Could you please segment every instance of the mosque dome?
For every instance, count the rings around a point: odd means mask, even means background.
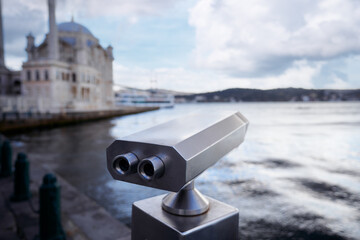
[[[89,29],[82,25],[72,21],[70,22],[65,22],[58,24],[58,31],[65,32],[82,32],[87,34],[92,35],[92,34]]]

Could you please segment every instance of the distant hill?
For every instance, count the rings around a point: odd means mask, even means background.
[[[250,102],[285,101],[360,101],[360,89],[348,90],[313,89],[291,88],[286,88],[266,90],[252,89],[234,88],[221,91],[193,94],[182,94],[176,95],[177,102],[242,102],[240,101]]]
[[[155,88],[157,89],[147,89],[144,91],[156,91],[158,93],[164,94],[179,95],[188,95],[193,93],[189,93],[177,91],[165,89]]]

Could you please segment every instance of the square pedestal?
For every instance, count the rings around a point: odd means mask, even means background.
[[[170,240],[175,239],[190,240],[199,240],[203,239],[210,240],[233,240],[238,239],[238,233],[239,211],[235,208],[211,198],[207,197],[210,203],[210,209],[204,214],[196,216],[178,216],[168,213],[162,209],[161,205],[164,195],[154,197],[135,202],[132,207],[132,240]]]

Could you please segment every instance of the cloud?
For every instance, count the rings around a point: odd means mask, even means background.
[[[12,70],[20,70],[23,62],[24,62],[25,59],[22,57],[16,57],[12,56],[14,57],[6,58],[6,61],[5,61],[8,68]]]
[[[64,12],[77,12],[80,16],[84,16],[92,18],[95,17],[127,17],[130,23],[135,23],[139,17],[147,16],[160,15],[167,9],[173,6],[178,0],[114,0],[102,0],[101,3],[97,0],[64,0],[58,3],[63,4]]]
[[[318,75],[321,69],[324,64],[323,62],[319,62],[315,64],[309,62],[305,60],[300,60],[293,62],[293,64],[281,74],[274,76],[264,77],[260,77],[251,79],[252,84],[251,85],[252,87],[264,89],[281,88],[293,87],[302,88],[314,88],[313,78]]]
[[[331,77],[331,82],[325,85],[325,88],[330,89],[348,89],[352,87],[349,83],[349,82],[335,74],[332,76]]]
[[[57,0],[57,22],[69,21],[72,14],[76,20],[89,28],[104,46],[111,43],[114,47],[114,78],[116,83],[142,88],[149,88],[151,79],[157,79],[157,87],[190,92],[199,92],[238,87],[243,88],[263,88],[294,87],[317,88],[360,87],[359,75],[360,53],[360,1],[348,0],[321,0],[317,1],[305,0],[255,0],[251,1],[239,0],[189,0],[185,1],[173,0],[105,0],[100,2],[95,0]],[[18,70],[25,59],[26,34],[32,32],[38,44],[43,40],[48,29],[47,0],[12,0],[3,2],[3,18],[6,60],[7,66]]]
[[[56,14],[57,22],[69,21],[72,15],[82,18],[82,21],[88,22],[89,19],[102,18],[98,22],[106,23],[108,30],[114,32],[118,32],[119,25],[124,23],[124,20],[131,25],[137,22],[141,17],[148,16],[157,16],[162,14],[166,9],[171,7],[175,4],[176,0],[134,0],[130,1],[124,0],[104,0],[100,2],[95,0],[56,0]],[[5,46],[5,54],[7,65],[12,68],[17,69],[21,66],[21,62],[26,60],[26,55],[25,50],[26,44],[26,35],[31,32],[35,37],[37,45],[44,41],[45,35],[48,31],[48,11],[47,0],[12,0],[2,2],[3,21]],[[17,62],[20,58],[23,57],[22,61]],[[108,22],[104,19],[110,19]],[[101,29],[105,29],[101,25]]]
[[[44,36],[43,34],[47,29],[46,18],[45,13],[46,9],[46,5],[43,0],[38,0],[30,1],[20,0],[18,1],[3,1],[2,9],[3,13],[3,25],[4,31],[3,31],[5,43],[5,50],[6,56],[18,57],[25,56],[26,39],[26,35],[32,32],[35,37],[38,37],[38,40],[43,40]]]
[[[114,72],[114,83],[116,84],[133,87],[144,89],[153,88],[158,88],[189,92],[196,92],[210,90],[218,89],[218,81],[214,80],[215,76],[205,72],[198,72],[189,70],[181,67],[167,68],[143,68],[135,66],[125,66],[115,61],[113,66]],[[208,84],[204,85],[204,81],[208,81]]]
[[[299,60],[317,62],[360,53],[360,2],[351,0],[321,0],[317,1],[303,0],[296,0],[292,1],[282,0],[269,1],[263,0],[246,1],[242,0],[200,0],[190,11],[189,23],[196,29],[196,46],[193,52],[194,58],[194,63],[198,66],[210,69],[214,69],[235,76],[242,77],[246,76],[251,77],[273,75],[277,75],[285,71]]]
[[[150,69],[135,67],[129,67],[122,65],[114,61],[114,83],[122,85],[145,89],[152,87],[169,89],[178,91],[189,92],[200,92],[213,91],[230,88],[260,88],[265,89],[289,87],[314,88],[312,80],[320,71],[324,63],[311,64],[305,60],[301,60],[293,63],[288,69],[278,76],[274,76],[253,78],[242,78],[230,76],[223,74],[210,71],[196,71],[195,69],[173,68],[160,68]],[[151,80],[156,80],[156,84],[151,84]]]

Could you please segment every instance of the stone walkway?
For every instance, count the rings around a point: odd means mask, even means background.
[[[6,201],[7,197],[4,195],[5,191],[4,187],[5,181],[6,180],[2,179],[0,181],[0,191],[1,189],[0,196],[0,238],[10,240],[21,239],[17,236],[16,231],[16,226],[15,219],[13,215],[9,209],[8,202]]]
[[[59,176],[56,176],[61,187],[61,206],[63,227],[68,239],[72,240],[129,240],[131,237],[131,232],[129,228],[114,218],[103,208],[80,192]],[[30,173],[32,197],[30,202],[27,201],[15,203],[8,200],[13,192],[13,182],[12,177],[0,179],[0,239],[12,240],[21,239],[33,240],[37,238],[39,229],[38,222],[38,215],[35,211],[39,208],[38,191],[43,175],[53,172],[41,166],[30,162]]]

